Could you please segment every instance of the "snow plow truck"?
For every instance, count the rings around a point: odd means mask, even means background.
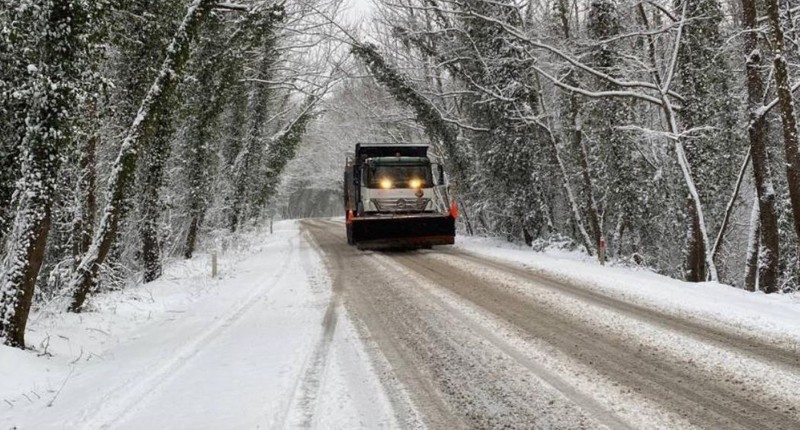
[[[344,199],[346,215],[346,230],[348,244],[356,246],[360,249],[406,249],[429,248],[435,245],[453,244],[455,237],[455,221],[458,215],[455,201],[450,202],[442,166],[428,159],[428,145],[412,144],[370,144],[360,143],[355,145],[355,152],[347,155],[344,176]]]

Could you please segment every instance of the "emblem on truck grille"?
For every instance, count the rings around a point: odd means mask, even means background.
[[[371,201],[375,206],[378,211],[392,212],[393,211],[424,211],[431,200],[426,198],[406,199],[400,198],[398,199],[371,199]]]

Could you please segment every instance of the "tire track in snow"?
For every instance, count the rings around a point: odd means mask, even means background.
[[[459,419],[453,415],[428,378],[422,375],[419,369],[411,364],[412,360],[408,350],[393,342],[387,343],[383,341],[385,337],[379,333],[385,332],[389,327],[375,327],[374,324],[382,324],[381,321],[366,322],[361,312],[371,315],[379,313],[371,301],[361,299],[356,305],[351,294],[342,299],[348,312],[352,317],[355,328],[368,340],[372,349],[368,351],[373,365],[380,373],[384,391],[389,399],[396,422],[407,428],[425,428],[426,424],[434,428],[460,429],[466,427]],[[342,252],[330,249],[329,240],[341,243],[343,235],[332,232],[333,228],[344,230],[343,223],[322,219],[304,220],[302,225],[308,230],[315,244],[323,256],[329,273],[333,275],[333,286],[338,291],[350,289],[351,285],[343,285],[350,279],[342,279],[349,261],[347,256]],[[363,277],[358,282],[369,284],[373,280]],[[342,244],[345,250],[353,252],[354,248]]]
[[[258,277],[257,283],[270,279],[265,286],[256,288],[243,300],[236,305],[223,317],[208,329],[184,344],[169,358],[163,360],[155,366],[143,369],[121,384],[108,391],[91,407],[84,409],[82,421],[69,426],[87,429],[98,429],[113,428],[114,424],[123,420],[175,374],[177,370],[187,365],[206,345],[213,342],[272,292],[276,285],[281,285],[281,282],[289,272],[290,264],[297,257],[296,236],[289,241],[289,253],[277,273]]]
[[[461,322],[476,334],[484,339],[538,377],[551,387],[588,412],[596,419],[611,429],[620,430],[633,428],[608,409],[587,395],[580,392],[559,376],[533,360],[513,345],[507,342],[488,328],[479,323],[452,304],[447,302],[424,288],[416,289],[425,296],[427,301],[441,308],[453,319]],[[397,269],[390,264],[394,259],[385,258],[384,264],[387,270]],[[402,264],[407,268],[407,264]]]
[[[433,428],[463,428],[504,426],[508,428],[529,428],[534,425],[561,428],[605,428],[604,421],[613,423],[614,428],[626,428],[624,423],[608,413],[605,418],[589,416],[590,411],[574,407],[577,401],[537,377],[536,370],[509,349],[503,350],[481,334],[464,326],[463,322],[449,315],[416,288],[411,277],[382,253],[360,252],[344,244],[340,229],[341,223],[315,223],[309,225],[324,247],[335,272],[345,273],[346,288],[345,303],[366,326],[367,330],[391,364],[393,371],[409,392],[427,425]],[[528,382],[530,377],[541,382]]]
[[[338,318],[338,301],[337,297],[332,297],[322,320],[322,335],[305,363],[301,378],[297,380],[291,399],[279,414],[272,428],[276,429],[293,428],[312,428],[316,414],[319,397],[326,375],[333,337],[336,330]]]
[[[334,355],[335,346],[353,348],[352,344],[336,344],[339,318],[346,318],[340,296],[340,273],[328,269],[326,275],[334,274],[333,278],[327,280],[326,287],[330,287],[331,293],[321,324],[321,336],[301,367],[301,377],[296,380],[292,390],[292,395],[271,421],[270,428],[276,429],[291,428],[317,428],[325,424],[319,421],[321,414],[320,407],[323,390],[329,378],[328,374]],[[375,420],[375,411],[355,401],[355,406],[361,419],[369,423],[366,428],[377,428],[382,424]],[[313,248],[321,262],[325,261],[322,250],[307,229],[302,228],[303,238],[307,244]],[[303,253],[302,263],[306,274],[310,274],[318,267],[311,262],[308,254]],[[356,363],[340,362],[340,365],[357,367],[357,373],[370,371]],[[325,290],[318,285],[314,293],[321,293]],[[362,384],[357,384],[359,389],[373,389]],[[348,385],[356,381],[347,380]],[[305,220],[304,225],[311,221]],[[349,389],[354,389],[352,384]],[[318,281],[315,275],[313,278]]]
[[[317,407],[319,394],[323,385],[334,334],[336,333],[336,324],[338,320],[338,313],[336,308],[338,301],[336,291],[332,291],[321,322],[322,332],[312,351],[306,358],[301,369],[301,376],[296,380],[291,391],[291,395],[280,409],[277,414],[273,415],[271,429],[282,429],[290,427],[311,428]],[[310,276],[314,266],[309,260],[309,254],[303,254],[302,262],[303,270],[306,276]],[[306,231],[302,231],[301,235],[307,245],[313,247],[313,242]],[[318,284],[313,290],[317,293],[323,293]]]
[[[522,278],[527,282],[543,283],[547,288],[591,305],[596,305],[625,316],[658,326],[668,332],[686,335],[706,343],[738,352],[745,356],[796,371],[799,358],[795,353],[737,333],[640,305],[628,303],[582,286],[563,283],[520,267],[456,250],[443,250],[393,254],[388,253],[353,252],[344,244],[342,222],[324,222],[316,224],[313,233],[324,240],[329,258],[339,260],[338,269],[349,271],[357,282],[381,278],[371,274],[371,262],[377,258],[386,262],[383,277],[398,269],[398,264],[430,281],[438,289],[449,291],[471,306],[482,309],[512,324],[535,338],[541,339],[577,360],[654,401],[659,410],[670,411],[702,427],[763,429],[768,428],[796,428],[798,423],[775,406],[749,397],[744,393],[693,377],[691,369],[680,367],[656,356],[650,357],[630,350],[616,338],[601,335],[566,315],[560,315],[553,309],[538,305],[522,295],[506,293],[490,275],[483,279],[452,263],[448,264],[447,258],[459,259],[472,267],[496,270]],[[470,328],[507,355],[521,361],[513,349],[478,324]],[[366,306],[362,310],[373,314],[380,309]],[[567,395],[576,389],[567,382]],[[396,332],[384,329],[379,333],[386,335]],[[562,391],[557,380],[550,384]],[[403,298],[399,296],[385,299],[392,301]],[[363,295],[370,290],[358,287]],[[412,280],[405,288],[415,288]],[[536,373],[535,366],[524,366]],[[619,427],[603,419],[614,428]],[[583,402],[573,396],[579,405]]]
[[[560,280],[546,274],[532,272],[524,267],[473,254],[462,250],[447,249],[436,252],[494,270],[505,272],[562,294],[566,294],[591,304],[601,306],[612,311],[623,314],[647,323],[657,325],[674,332],[682,333],[704,342],[742,354],[751,358],[768,362],[788,370],[797,371],[800,367],[800,353],[796,350],[789,350],[757,338],[736,333],[726,329],[697,321],[687,316],[676,316],[641,305],[621,300],[606,294]]]
[[[321,323],[322,333],[311,353],[306,359],[302,369],[302,376],[296,380],[291,396],[285,405],[273,419],[272,429],[281,429],[289,427],[311,428],[314,423],[314,418],[317,414],[318,399],[326,376],[333,338],[337,328],[339,302],[338,293],[334,288],[337,284],[334,279],[331,283],[332,292]],[[302,261],[305,274],[310,274],[313,266],[306,256]],[[304,230],[303,236],[310,247],[313,241]]]
[[[524,297],[504,289],[485,279],[476,279],[473,274],[439,260],[427,259],[423,253],[398,256],[392,259],[440,287],[451,291],[473,305],[482,308],[574,358],[634,389],[639,389],[668,409],[676,411],[690,421],[703,427],[762,429],[769,428],[779,429],[794,428],[799,424],[790,417],[740,393],[727,390],[713,384],[701,383],[683,368],[678,368],[659,357],[642,357],[635,351],[630,351],[614,337],[597,332],[566,316]]]

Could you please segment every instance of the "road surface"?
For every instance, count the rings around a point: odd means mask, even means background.
[[[713,326],[692,318],[665,314],[584,288],[542,278],[518,265],[484,258],[448,246],[426,251],[394,252],[359,251],[346,244],[342,222],[308,219],[300,224],[321,252],[333,282],[333,299],[344,306],[371,347],[367,348],[384,381],[398,423],[406,427],[453,428],[613,428],[800,429],[800,353],[723,327]]]

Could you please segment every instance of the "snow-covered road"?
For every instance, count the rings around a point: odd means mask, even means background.
[[[789,429],[800,428],[797,394],[800,390],[800,360],[796,342],[768,339],[734,325],[666,312],[586,286],[557,281],[514,264],[451,248],[401,253],[360,252],[344,244],[342,223],[327,221],[304,221],[304,225],[325,254],[346,308],[355,316],[361,329],[377,347],[368,349],[390,364],[395,376],[406,389],[425,423],[436,428],[634,428]]]
[[[346,246],[342,221],[308,220],[277,223],[274,235],[263,231],[228,239],[228,243],[248,242],[221,255],[222,279],[209,279],[207,254],[186,262],[174,262],[160,281],[94,297],[91,312],[78,315],[41,311],[32,318],[28,339],[36,352],[0,347],[0,429],[221,429],[286,428],[349,429],[397,428],[710,429],[800,429],[797,395],[800,391],[800,305],[796,298],[748,294],[725,286],[688,284],[647,273],[567,260],[460,239],[459,246],[409,252],[369,252]]]
[[[397,427],[392,410],[354,328],[331,294],[330,283],[315,251],[292,222],[280,224],[274,236],[261,237],[268,244],[252,255],[223,267],[223,281],[176,278],[173,286],[166,279],[147,286],[151,300],[142,299],[146,291],[139,291],[140,310],[132,312],[109,311],[100,300],[99,311],[85,314],[86,320],[60,320],[52,324],[34,324],[30,339],[46,335],[60,340],[64,345],[50,345],[51,358],[6,348],[0,349],[0,402],[0,429],[133,429],[388,428]],[[94,345],[84,334],[99,331],[112,340]],[[147,318],[137,324],[128,323],[145,312]],[[131,297],[115,297],[129,302]]]

